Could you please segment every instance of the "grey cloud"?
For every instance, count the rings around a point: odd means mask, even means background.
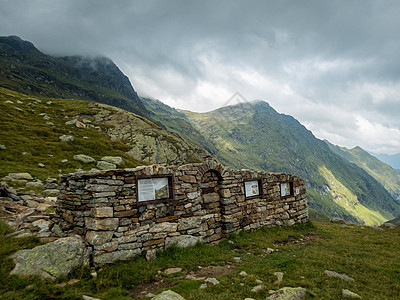
[[[400,3],[396,0],[323,1],[317,0],[302,1],[226,0],[221,1],[171,0],[132,1],[128,0],[107,1],[103,0],[59,0],[0,0],[0,35],[15,34],[29,40],[46,53],[63,55],[78,54],[107,56],[114,60],[129,77],[135,88],[162,100],[169,99],[169,104],[182,105],[197,111],[220,106],[236,91],[243,92],[245,97],[265,99],[282,112],[294,115],[302,122],[314,127],[330,136],[340,136],[341,140],[351,140],[357,130],[354,115],[358,114],[371,121],[387,127],[400,128],[399,112],[400,106],[400,79],[400,41],[397,36],[400,31]],[[377,90],[367,91],[366,86],[381,88],[384,95],[382,100],[376,103]],[[329,106],[335,106],[338,110],[336,114],[330,114]],[[320,112],[310,109],[306,107],[320,107]],[[238,76],[238,69],[249,76]],[[218,95],[210,100],[210,95]]]

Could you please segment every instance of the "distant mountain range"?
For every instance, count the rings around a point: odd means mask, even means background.
[[[400,206],[392,197],[398,197],[398,188],[395,181],[385,180],[393,173],[386,173],[361,162],[364,156],[351,155],[343,149],[339,149],[318,139],[293,117],[278,113],[266,102],[258,101],[229,106],[207,113],[195,113],[187,111],[179,111],[153,99],[140,99],[132,87],[128,79],[111,60],[105,58],[61,57],[53,57],[43,54],[30,43],[15,37],[0,37],[0,86],[30,95],[37,95],[64,98],[85,99],[109,104],[135,113],[184,138],[189,143],[180,153],[187,157],[186,161],[203,156],[208,154],[195,149],[202,147],[224,164],[235,167],[278,172],[289,172],[305,178],[308,186],[308,196],[311,207],[331,217],[340,217],[350,221],[365,223],[369,225],[382,223],[400,215]],[[155,162],[161,157],[154,154],[159,144],[158,135],[163,136],[165,141],[169,140],[166,134],[160,132],[149,145],[147,138],[142,139],[132,138],[129,145],[134,145],[130,152],[140,160]],[[128,130],[136,130],[132,126],[126,130],[124,123],[119,124],[116,119],[117,125],[113,127],[113,138],[127,140],[132,136]],[[169,163],[168,155],[163,155],[164,162]],[[178,149],[180,144],[174,142],[172,146]],[[185,149],[192,149],[186,156]],[[193,148],[190,144],[198,145]]]
[[[348,149],[344,147],[340,147],[332,144],[325,140],[325,141],[332,151],[344,158],[350,162],[353,163],[362,168],[384,186],[387,190],[392,196],[400,205],[400,170],[394,169],[392,167],[373,156],[361,148],[360,147],[356,147],[352,149]]]
[[[311,207],[328,215],[368,224],[381,223],[396,216],[400,213],[400,207],[384,187],[362,168],[333,152],[326,143],[314,137],[312,133],[291,116],[277,113],[269,104],[263,101],[258,101],[225,107],[206,113],[195,113],[187,111],[179,111],[167,106],[159,101],[147,99],[143,102],[152,115],[156,115],[165,128],[176,132],[186,139],[191,139],[192,143],[201,144],[224,164],[236,167],[281,172],[289,172],[304,177],[308,186],[308,194]]]

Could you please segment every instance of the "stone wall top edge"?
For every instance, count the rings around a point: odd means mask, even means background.
[[[60,175],[61,181],[75,179],[81,179],[97,177],[101,176],[105,176],[120,175],[130,173],[137,173],[141,171],[146,171],[150,170],[156,175],[161,170],[165,171],[166,170],[172,173],[182,170],[190,168],[198,168],[218,171],[222,177],[230,176],[230,173],[234,173],[236,175],[249,175],[253,178],[273,176],[289,176],[295,181],[304,181],[304,179],[295,175],[288,173],[280,172],[264,171],[260,171],[248,169],[235,169],[230,166],[224,166],[216,161],[214,164],[215,168],[210,168],[209,169],[210,165],[207,161],[202,163],[195,163],[187,164],[179,166],[172,165],[168,166],[155,164],[146,166],[138,166],[134,168],[115,169],[103,170],[99,170],[81,171],[73,173],[64,174]]]

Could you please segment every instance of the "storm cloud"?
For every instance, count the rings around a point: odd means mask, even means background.
[[[54,55],[102,55],[111,58],[129,78],[140,95],[154,97],[173,107],[201,112],[219,108],[237,91],[249,100],[261,99],[266,101],[278,111],[295,117],[318,137],[346,147],[360,146],[367,150],[392,154],[400,152],[400,54],[400,1],[371,0],[329,1],[312,0],[294,1],[220,1],[170,0],[142,1],[120,0],[112,1],[82,0],[0,0],[0,35],[17,35],[32,42],[43,52]]]

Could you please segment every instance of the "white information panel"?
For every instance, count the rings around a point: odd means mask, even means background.
[[[259,185],[259,181],[257,180],[253,180],[255,181],[246,181],[244,182],[245,186],[245,196],[248,197],[256,196],[260,194]]]
[[[291,189],[290,182],[285,182],[287,183],[281,183],[281,196],[283,197],[292,195],[291,194]]]
[[[169,194],[169,183],[167,177],[160,178],[148,178],[138,179],[138,202],[145,201],[155,200],[162,199],[168,199],[170,195]]]

